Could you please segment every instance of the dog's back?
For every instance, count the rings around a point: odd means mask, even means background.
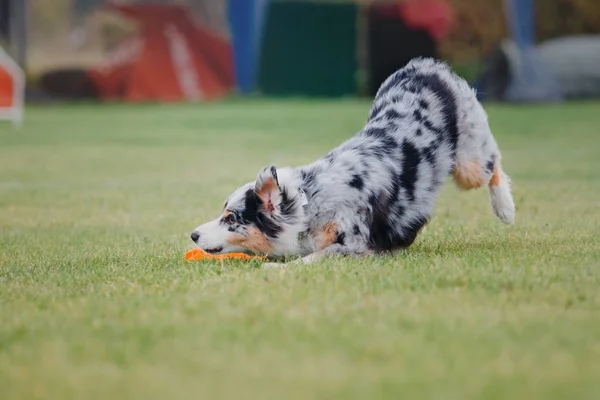
[[[467,190],[488,185],[493,210],[504,223],[511,223],[514,219],[514,208],[508,178],[502,171],[500,164],[500,152],[487,123],[487,115],[466,82],[454,74],[446,64],[429,59],[417,59],[392,75],[383,83],[377,94],[364,129],[355,136],[306,169],[315,182],[308,182],[316,194],[321,218],[329,211],[341,217],[340,228],[362,235],[367,234],[371,249],[384,250],[410,246],[418,232],[431,216],[440,189],[446,177],[451,174],[459,188]]]

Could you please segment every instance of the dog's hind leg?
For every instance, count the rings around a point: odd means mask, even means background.
[[[488,188],[490,199],[490,203],[495,214],[501,221],[507,224],[511,224],[514,223],[515,215],[515,207],[513,198],[511,193],[510,178],[502,171],[499,161],[493,171],[492,177],[488,184]]]
[[[514,223],[515,209],[510,187],[510,178],[501,169],[501,153],[489,127],[485,112],[479,103],[474,99],[469,99],[472,105],[471,112],[467,113],[461,120],[456,149],[455,162],[452,174],[453,180],[460,189],[467,190],[488,186],[491,206],[497,217],[503,222],[509,224]]]
[[[454,181],[459,188],[463,190],[468,190],[482,187],[487,185],[490,197],[490,202],[495,215],[503,222],[507,224],[513,224],[515,216],[515,207],[511,192],[509,176],[502,171],[500,160],[500,152],[489,154],[482,154],[478,157],[474,157],[470,159],[463,159],[457,158],[452,175]]]
[[[461,160],[456,161],[452,174],[453,179],[458,188],[462,190],[469,190],[482,187],[484,186],[490,181],[492,174],[487,172],[481,165],[481,161],[474,157],[473,159]]]

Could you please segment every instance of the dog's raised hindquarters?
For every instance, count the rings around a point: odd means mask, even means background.
[[[458,187],[465,190],[487,186],[493,211],[505,223],[512,223],[516,215],[510,189],[510,179],[501,168],[501,154],[489,127],[485,111],[466,82],[454,74],[446,64],[429,59],[416,59],[392,75],[383,83],[376,96],[365,127],[354,136],[312,164],[300,167],[277,169],[272,165],[259,172],[257,179],[236,190],[226,201],[220,217],[195,229],[191,236],[198,247],[213,253],[245,251],[277,257],[304,257],[294,262],[312,262],[328,255],[365,255],[405,248],[413,243],[419,231],[431,217],[439,192],[447,176],[451,175]]]

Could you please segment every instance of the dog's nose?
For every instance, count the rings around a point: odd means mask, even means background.
[[[200,234],[195,231],[194,230],[191,234],[191,240],[194,242],[198,242],[196,241],[200,238]]]

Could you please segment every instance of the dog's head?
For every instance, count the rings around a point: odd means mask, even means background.
[[[259,173],[256,181],[244,185],[233,192],[226,200],[221,215],[214,220],[199,226],[191,233],[191,238],[198,247],[212,254],[235,252],[248,252],[263,255],[269,254],[279,256],[294,254],[298,246],[298,234],[304,230],[304,211],[302,206],[306,203],[306,197],[299,188],[291,170],[285,168],[279,175],[274,165],[264,169]]]

